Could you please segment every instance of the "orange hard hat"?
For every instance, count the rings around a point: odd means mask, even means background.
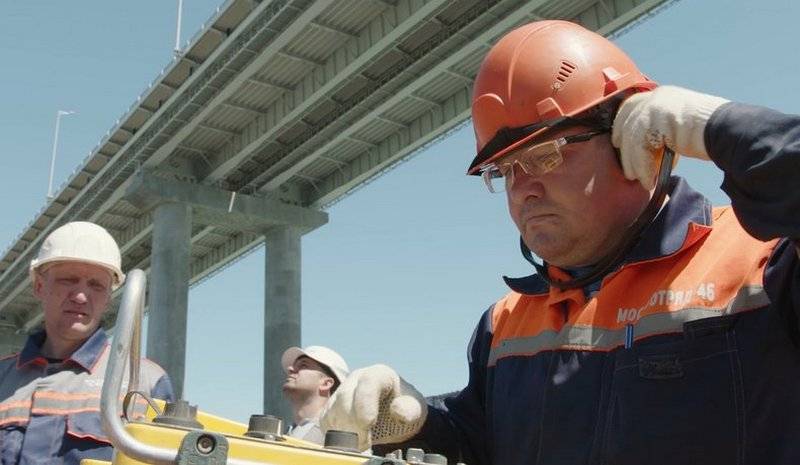
[[[478,153],[468,169],[468,174],[478,174],[482,167],[538,136],[547,129],[562,123],[626,91],[650,90],[658,85],[641,73],[629,56],[607,39],[572,22],[555,20],[532,22],[515,29],[502,38],[489,52],[478,71],[473,90],[472,115]]]

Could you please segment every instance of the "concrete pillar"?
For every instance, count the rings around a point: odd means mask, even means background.
[[[182,397],[185,367],[185,354],[187,327],[188,294],[190,274],[190,239],[192,220],[192,208],[183,203],[170,202],[158,205],[154,210],[149,297],[149,308],[147,346],[147,356],[162,366],[170,376],[177,397]]]
[[[264,356],[264,412],[282,417],[285,424],[291,424],[293,420],[289,403],[284,400],[281,389],[285,375],[280,360],[283,351],[290,346],[299,346],[301,341],[301,229],[289,226],[277,226],[268,230],[265,236],[266,248],[265,273]]]

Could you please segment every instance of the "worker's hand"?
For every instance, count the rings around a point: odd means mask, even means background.
[[[423,396],[410,384],[404,380],[390,367],[383,365],[375,365],[365,368],[354,370],[338,388],[327,404],[321,416],[322,431],[337,430],[356,432],[359,437],[359,450],[365,450],[373,444],[394,443],[409,439],[419,432],[427,416],[427,405]]]
[[[679,154],[701,159],[709,160],[704,141],[704,131],[708,120],[714,111],[728,100],[673,86],[661,86],[652,91],[635,94],[624,101],[621,105],[613,123],[612,140],[613,145],[620,149],[622,167],[626,178],[640,181],[647,190],[653,189],[662,151],[665,146]]]

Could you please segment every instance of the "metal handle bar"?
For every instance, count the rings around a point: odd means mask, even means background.
[[[177,451],[148,445],[138,441],[125,430],[120,415],[120,398],[126,359],[132,355],[131,350],[133,336],[136,331],[135,326],[140,326],[146,286],[146,277],[143,271],[136,269],[128,273],[126,283],[117,317],[115,330],[101,395],[101,418],[103,427],[114,447],[133,459],[154,465],[168,465],[176,463]],[[138,369],[138,353],[136,362],[131,362],[131,370],[136,363]],[[138,370],[135,378],[138,379]]]
[[[129,391],[138,389],[140,354],[140,346],[141,322],[144,305],[146,285],[146,275],[142,270],[134,269],[128,273],[117,317],[115,330],[101,395],[101,417],[103,428],[114,447],[130,458],[153,465],[171,465],[177,463],[177,450],[160,448],[140,442],[126,431],[121,418],[120,403],[123,376],[127,358],[130,365],[130,378]],[[228,458],[227,465],[271,465],[267,462],[258,462],[232,458]]]

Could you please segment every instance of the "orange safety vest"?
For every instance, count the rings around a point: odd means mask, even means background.
[[[545,350],[570,350],[609,351],[641,339],[657,335],[682,332],[686,322],[744,312],[767,306],[769,301],[763,286],[763,276],[766,263],[777,241],[762,242],[750,237],[740,226],[730,206],[713,209],[713,228],[691,222],[682,248],[673,255],[624,265],[621,269],[605,277],[598,293],[587,300],[582,289],[560,290],[552,286],[546,294],[527,295],[512,292],[495,304],[491,318],[494,331],[488,365],[492,366],[505,356],[532,355]],[[561,270],[550,266],[550,276],[568,278]]]

